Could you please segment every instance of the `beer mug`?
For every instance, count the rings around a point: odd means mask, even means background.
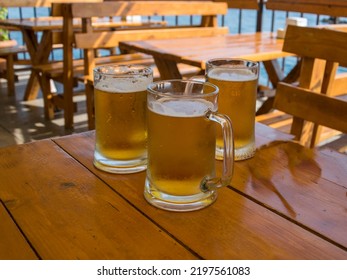
[[[219,58],[206,61],[206,77],[207,81],[218,86],[219,92],[218,111],[222,114],[228,115],[233,124],[235,153],[235,161],[239,160],[243,160],[254,156],[255,152],[255,121],[256,103],[259,68],[259,63],[245,60]],[[217,137],[217,159],[221,159],[223,154],[223,139],[220,131]]]
[[[228,117],[217,113],[218,87],[209,83],[185,80],[168,80],[155,82],[149,85],[148,90],[148,162],[144,196],[149,203],[159,208],[174,211],[192,211],[208,206],[216,200],[217,194],[216,189],[229,184],[232,176],[233,166],[233,138],[231,124]],[[216,122],[222,127],[225,145],[224,154],[223,171],[220,178],[216,178],[215,159],[216,131]]]
[[[146,149],[147,135],[146,117],[147,107],[147,87],[153,80],[153,73],[151,68],[139,65],[113,65],[96,67],[93,72],[94,76],[95,121],[95,129],[96,139],[94,155],[94,166],[102,170],[113,173],[132,173],[141,171],[146,169],[147,163],[147,147]]]

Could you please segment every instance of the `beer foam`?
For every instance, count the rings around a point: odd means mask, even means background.
[[[228,81],[241,81],[239,82],[253,80],[257,79],[257,74],[253,73],[250,69],[240,68],[225,67],[223,68],[218,68],[210,70],[208,74],[209,77],[214,79]]]
[[[202,99],[191,100],[187,99],[179,100],[167,98],[162,98],[161,100],[150,102],[150,109],[154,112],[162,115],[178,117],[194,117],[201,116],[205,115],[208,110],[214,108],[213,103]]]
[[[152,77],[150,76],[137,76],[139,77],[123,78],[109,78],[102,80],[98,81],[95,86],[96,89],[102,90],[108,92],[113,92],[122,93],[133,92],[146,91],[147,87],[152,81]]]

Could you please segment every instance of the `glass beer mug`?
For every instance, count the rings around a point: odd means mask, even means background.
[[[94,88],[95,110],[95,129],[96,139],[94,157],[94,165],[99,169],[112,173],[132,173],[141,171],[146,169],[147,165],[147,151],[146,147],[147,137],[146,117],[147,107],[147,87],[153,80],[153,73],[150,67],[138,65],[112,65],[110,66],[102,66],[94,68]]]
[[[258,81],[259,69],[259,63],[256,62],[238,59],[217,58],[206,61],[206,75],[207,81],[217,85],[219,89],[219,112],[228,116],[232,120],[234,134],[235,156],[235,161],[247,159],[253,157],[256,149],[255,142],[255,124],[256,102]],[[217,135],[217,158],[222,159],[223,141],[222,134]]]
[[[144,196],[149,203],[159,208],[174,211],[192,211],[208,206],[217,199],[217,188],[228,185],[231,179],[233,170],[233,137],[231,123],[228,117],[217,113],[218,87],[210,83],[186,80],[168,80],[151,83],[148,87],[147,103],[148,107],[148,156],[147,175],[145,185]],[[225,145],[223,161],[223,170],[220,178],[216,178],[215,158],[216,136],[216,122],[222,127]]]

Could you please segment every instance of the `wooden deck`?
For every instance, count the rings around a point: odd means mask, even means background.
[[[24,73],[21,73],[18,82],[16,82],[16,96],[8,96],[7,91],[7,85],[6,80],[1,79],[0,84],[0,147],[17,144],[21,144],[51,137],[67,135],[74,133],[88,131],[86,109],[84,97],[80,96],[76,97],[78,101],[78,111],[79,113],[76,118],[75,128],[72,130],[68,130],[64,129],[64,119],[63,112],[60,112],[54,120],[50,121],[44,118],[43,101],[41,93],[37,99],[30,101],[22,101],[23,99],[28,76]]]

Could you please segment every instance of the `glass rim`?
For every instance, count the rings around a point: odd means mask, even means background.
[[[205,65],[211,64],[209,65],[223,67],[223,65],[214,65],[213,62],[218,61],[225,61],[227,63],[234,61],[237,62],[241,62],[253,64],[248,67],[259,67],[259,62],[257,61],[247,59],[237,58],[232,58],[223,57],[219,58],[216,58],[210,59],[206,61],[205,60]],[[239,64],[234,64],[237,65]]]
[[[152,94],[161,96],[165,97],[188,98],[192,99],[193,98],[204,98],[218,95],[219,91],[219,90],[218,86],[206,81],[189,80],[189,79],[185,80],[179,79],[172,79],[168,80],[163,80],[155,81],[151,83],[147,86],[147,90]],[[202,85],[206,85],[215,90],[213,92],[205,93],[201,93],[190,95],[185,95],[187,96],[182,95],[182,92],[174,92],[176,93],[168,92],[161,92],[154,89],[155,86],[160,84],[164,84],[165,83],[179,83],[186,84],[190,83]]]
[[[95,74],[103,75],[107,76],[120,77],[139,76],[148,75],[152,75],[153,73],[153,69],[149,66],[144,65],[140,64],[111,64],[107,65],[101,65],[94,67],[93,72]],[[106,69],[117,68],[122,69],[120,68],[129,69],[129,71],[119,72],[120,73],[114,72],[104,72],[99,70],[103,68]]]

